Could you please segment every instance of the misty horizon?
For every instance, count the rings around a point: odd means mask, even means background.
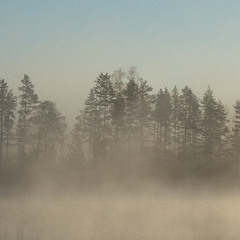
[[[153,0],[146,1],[132,0],[113,1],[109,0],[44,0],[40,1],[20,0],[1,1],[0,40],[0,240],[234,240],[240,238],[239,226],[240,216],[240,68],[239,40],[240,36],[240,1],[206,0],[201,1]]]

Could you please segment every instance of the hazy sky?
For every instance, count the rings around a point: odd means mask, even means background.
[[[171,88],[175,85],[181,88],[188,84],[200,98],[209,84],[212,88],[217,98],[221,98],[225,104],[231,106],[237,98],[240,98],[240,1],[236,0],[174,0],[118,0],[94,0],[40,0],[0,0],[0,78],[7,80],[10,86],[16,90],[24,73],[28,74],[35,85],[36,91],[42,99],[48,99],[53,100],[70,121],[78,114],[89,91],[100,72],[106,72],[110,73],[119,68],[126,70],[131,66],[137,66],[141,76],[150,82],[155,89],[167,87]]]

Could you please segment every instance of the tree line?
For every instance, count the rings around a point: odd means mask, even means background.
[[[111,75],[101,73],[97,78],[85,102],[85,106],[76,119],[73,132],[73,141],[69,155],[72,159],[92,165],[105,164],[109,162],[132,165],[136,166],[146,161],[151,162],[153,168],[167,165],[173,168],[177,166],[194,171],[201,169],[206,172],[208,170],[225,170],[236,166],[239,160],[240,146],[240,103],[238,99],[234,106],[234,120],[231,125],[228,117],[228,113],[223,103],[215,98],[212,90],[209,86],[200,100],[187,85],[181,91],[175,86],[171,91],[166,88],[157,90],[157,93],[153,93],[153,89],[148,82],[139,76],[136,68],[132,67],[126,73],[119,69]]]
[[[63,143],[66,127],[65,117],[59,111],[54,103],[48,100],[40,101],[38,96],[35,92],[34,87],[28,75],[24,75],[19,88],[19,97],[15,96],[13,92],[9,87],[7,83],[4,79],[0,80],[0,170],[4,169],[4,167],[15,166],[21,170],[22,170],[33,163],[54,156],[57,152],[59,147]]]
[[[240,152],[240,100],[237,100],[234,106],[234,122],[229,121],[228,113],[223,103],[215,98],[212,90],[209,86],[200,100],[187,85],[180,91],[176,86],[171,90],[165,87],[155,93],[149,82],[140,77],[136,68],[132,67],[126,72],[117,69],[112,75],[101,73],[97,78],[94,85],[85,101],[84,106],[74,124],[70,142],[66,141],[67,137],[66,130],[67,126],[65,118],[52,101],[46,100],[41,102],[28,75],[24,75],[19,87],[19,97],[15,96],[5,80],[0,80],[0,170],[7,166],[16,166],[20,171],[33,164],[48,162],[52,159],[62,159],[61,166],[72,166],[83,171],[100,166],[115,166],[135,169],[140,168],[150,169],[151,173],[162,171],[183,172],[192,174],[227,171],[238,167]]]

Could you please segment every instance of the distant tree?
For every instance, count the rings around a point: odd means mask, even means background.
[[[160,153],[166,153],[167,147],[170,146],[171,142],[171,113],[171,97],[166,87],[165,90],[160,89],[158,93],[157,93],[155,105],[154,115],[155,121],[156,141],[156,146],[158,157]]]
[[[5,155],[6,159],[7,160],[8,160],[9,152],[9,147],[12,146],[15,139],[14,129],[15,121],[15,112],[17,103],[17,99],[13,94],[12,90],[9,90],[6,97],[6,108],[4,116],[4,127],[3,125],[4,133],[4,139],[6,151]]]
[[[121,143],[123,139],[124,134],[124,130],[125,118],[124,120],[125,114],[125,110],[126,106],[125,99],[121,92],[119,92],[118,94],[117,92],[116,98],[113,100],[112,117],[113,132],[114,138],[114,150],[116,159],[119,160],[119,156],[122,149],[122,145]]]
[[[220,116],[219,112],[218,114],[219,108],[218,104],[213,95],[213,91],[209,88],[208,88],[203,97],[202,104],[203,113],[202,126],[203,147],[203,151],[205,158],[211,162],[212,162],[216,159],[217,145],[218,147],[219,137],[219,122],[218,117]]]
[[[218,160],[220,160],[226,156],[228,151],[228,147],[229,131],[227,124],[229,122],[227,118],[227,114],[228,114],[224,106],[221,101],[218,101],[217,106],[217,116],[216,114],[218,126],[217,135],[218,154]]]
[[[83,144],[85,140],[85,136],[84,132],[85,126],[84,116],[83,110],[80,115],[77,117],[76,118],[77,122],[74,124],[74,128],[72,132],[72,140],[68,153],[68,157],[69,157],[71,161],[76,167],[85,164],[87,164],[87,160],[85,157],[83,150]]]
[[[100,149],[99,148],[99,143],[101,138],[100,133],[100,123],[101,125],[99,118],[99,109],[97,106],[97,100],[94,89],[91,89],[90,93],[87,98],[85,102],[85,108],[77,119],[78,123],[77,128],[78,126],[78,133],[80,130],[85,133],[84,134],[84,138],[88,143],[88,162],[91,163],[95,162],[98,157]]]
[[[113,88],[112,84],[110,80],[110,75],[101,73],[95,82],[96,82],[96,84],[94,90],[96,98],[96,102],[98,110],[98,125],[101,136],[101,143],[98,144],[100,144],[102,159],[105,160],[106,156],[106,150],[107,144],[111,136],[112,131],[111,126],[111,113],[113,105],[113,101],[115,97],[115,92]]]
[[[124,87],[124,83],[123,79],[126,74],[126,73],[121,70],[123,69],[119,69],[115,71],[114,72],[111,76],[111,80],[113,88],[114,89],[116,93],[122,93],[122,91]]]
[[[50,156],[56,155],[57,146],[63,142],[65,134],[66,126],[65,119],[56,107],[54,103],[50,101],[44,101],[39,104],[36,109],[36,115],[29,119],[29,120],[33,125],[36,130],[35,138],[37,141],[37,148],[36,152],[39,157],[40,153],[45,159]]]
[[[138,125],[137,118],[139,99],[139,87],[137,83],[135,81],[133,77],[132,79],[130,79],[126,86],[126,87],[123,92],[126,102],[126,119],[125,124],[126,122],[127,136],[128,137],[127,141],[128,157],[131,162],[133,155],[132,149],[133,145],[134,132],[137,128]]]
[[[3,159],[3,147],[5,144],[6,150],[6,159],[8,159],[8,151],[10,143],[12,140],[13,135],[14,117],[15,119],[14,111],[16,107],[16,99],[13,94],[11,90],[9,90],[9,88],[7,84],[4,80],[0,80],[0,166],[1,166]]]
[[[25,75],[24,74],[24,78],[21,80],[22,84],[22,85],[19,89],[21,93],[20,96],[20,108],[18,112],[19,114],[18,124],[17,128],[18,132],[18,159],[19,163],[25,160],[26,154],[26,146],[28,139],[29,134],[27,126],[28,126],[28,122],[32,114],[38,103],[38,96],[34,91],[34,86],[30,80],[29,76]]]
[[[127,73],[124,74],[128,80],[128,81],[133,80],[138,84],[138,83],[140,79],[139,74],[137,68],[138,67],[133,66],[129,68]]]
[[[180,96],[180,107],[181,111],[180,115],[181,139],[181,148],[184,154],[185,159],[187,157],[193,158],[195,156],[197,147],[199,144],[200,139],[201,123],[201,113],[200,106],[199,102],[197,98],[193,93],[191,89],[186,86],[182,91],[182,93]]]
[[[238,159],[240,155],[240,100],[237,100],[234,106],[234,118],[235,116],[234,123],[233,132],[231,137],[231,141],[233,149],[234,154]]]
[[[6,109],[6,98],[8,90],[8,88],[7,83],[3,80],[1,80],[0,83],[0,126],[1,130],[0,135],[0,164],[2,164],[3,156],[3,140],[4,134],[3,130],[4,124],[4,116]]]
[[[172,92],[171,101],[172,112],[171,117],[172,128],[172,132],[173,138],[172,136],[173,144],[174,157],[176,157],[176,153],[177,153],[179,149],[180,135],[180,115],[181,111],[180,106],[181,108],[180,97],[178,91],[176,86],[175,86]]]
[[[139,81],[139,109],[138,118],[140,126],[140,133],[141,149],[143,149],[145,138],[145,131],[146,133],[148,129],[149,131],[149,124],[151,119],[152,107],[154,99],[153,95],[151,93],[153,89],[148,83],[147,81],[140,78]]]

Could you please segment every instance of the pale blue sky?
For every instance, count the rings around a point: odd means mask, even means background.
[[[71,0],[0,0],[0,78],[6,79],[12,87],[16,90],[24,73],[29,75],[42,99],[50,99],[56,102],[60,110],[71,120],[77,115],[89,91],[100,72],[106,72],[110,73],[119,68],[126,70],[131,66],[137,66],[141,76],[150,82],[155,89],[166,87],[172,88],[175,84],[180,88],[189,85],[200,98],[209,84],[212,88],[217,98],[221,98],[225,104],[231,106],[237,98],[240,98],[240,1],[235,0],[191,0],[140,1],[134,0],[111,1]]]

